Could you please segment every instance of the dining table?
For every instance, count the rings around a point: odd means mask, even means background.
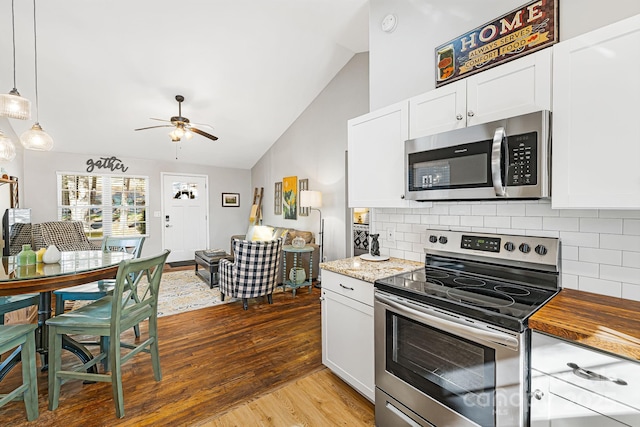
[[[17,265],[17,256],[3,256],[0,268],[0,296],[6,296],[33,293],[39,293],[38,320],[38,328],[36,332],[36,343],[37,351],[44,356],[43,361],[43,369],[47,370],[48,352],[48,328],[45,321],[52,316],[52,292],[58,289],[94,282],[99,280],[115,278],[121,261],[133,258],[132,254],[124,252],[104,252],[100,250],[84,250],[80,251],[62,251],[59,262],[46,264],[40,263],[29,265]],[[93,357],[90,351],[83,345],[69,337],[63,337],[63,348],[73,353],[85,363]],[[0,365],[0,381],[20,360],[20,349],[18,348],[6,359]]]

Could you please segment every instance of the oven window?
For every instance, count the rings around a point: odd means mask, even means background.
[[[495,426],[494,400],[495,390],[495,350],[420,323],[387,310],[386,317],[386,370],[414,387],[458,413],[485,427]]]

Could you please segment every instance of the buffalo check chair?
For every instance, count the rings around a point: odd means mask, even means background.
[[[21,347],[21,358],[23,382],[20,386],[7,394],[0,394],[0,407],[4,406],[8,403],[15,400],[23,400],[25,405],[28,420],[32,421],[38,418],[39,414],[38,405],[37,375],[36,368],[35,330],[37,325],[33,324],[21,324],[19,325],[0,325],[0,354],[8,351],[14,348]]]
[[[222,301],[227,296],[243,299],[243,310],[248,310],[248,299],[266,295],[269,303],[273,304],[272,295],[277,283],[277,270],[282,254],[283,238],[269,241],[250,241],[237,239],[233,241],[234,262],[224,259],[219,262],[219,282]]]
[[[48,379],[49,409],[54,410],[59,406],[60,389],[63,382],[73,379],[111,383],[117,418],[121,418],[125,416],[122,376],[122,364],[141,352],[150,353],[155,381],[161,381],[161,376],[157,329],[157,311],[158,295],[163,268],[170,251],[166,250],[161,254],[156,256],[122,261],[119,266],[113,292],[98,300],[78,309],[52,318],[45,322],[49,327],[49,366]],[[100,353],[86,363],[71,370],[63,370],[61,364],[62,338],[64,334],[98,335],[109,339],[109,345],[100,349]],[[130,344],[121,341],[121,333],[147,319],[149,319],[148,336],[143,342]],[[87,370],[109,357],[110,372],[100,373],[88,373]],[[125,349],[127,354],[121,355],[121,349]]]

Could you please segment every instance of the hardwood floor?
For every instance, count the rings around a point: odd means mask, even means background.
[[[321,364],[320,291],[314,288],[311,294],[301,290],[294,299],[290,292],[273,294],[274,305],[269,305],[264,297],[249,301],[249,310],[244,312],[240,301],[158,319],[163,380],[154,382],[149,355],[139,354],[123,367],[125,417],[117,420],[111,394],[111,385],[107,383],[85,384],[76,380],[62,385],[59,409],[52,411],[47,410],[47,373],[41,371],[38,376],[40,417],[33,423],[27,423],[22,402],[12,403],[0,409],[0,424],[14,426],[108,426],[192,426],[251,426],[255,425],[286,426],[298,425],[315,426],[347,425],[352,426],[374,426],[373,405],[349,387]],[[14,369],[0,384],[0,394],[14,387],[20,380],[20,369]],[[66,353],[62,363],[75,364],[78,359]],[[141,324],[142,338],[146,337],[146,324]]]

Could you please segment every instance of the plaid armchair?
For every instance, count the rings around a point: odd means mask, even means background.
[[[98,250],[102,248],[100,242],[93,244],[87,237],[84,231],[83,223],[79,221],[52,221],[32,225],[33,249],[37,250],[44,247],[45,248],[52,244],[56,246],[58,250],[63,251],[88,250]]]
[[[273,304],[272,295],[277,283],[277,270],[282,254],[283,239],[279,238],[271,241],[255,241],[233,240],[233,248],[234,262],[224,259],[219,262],[219,282],[222,300],[227,296],[243,299],[243,310],[248,310],[248,299],[260,296],[267,295],[269,304]]]

